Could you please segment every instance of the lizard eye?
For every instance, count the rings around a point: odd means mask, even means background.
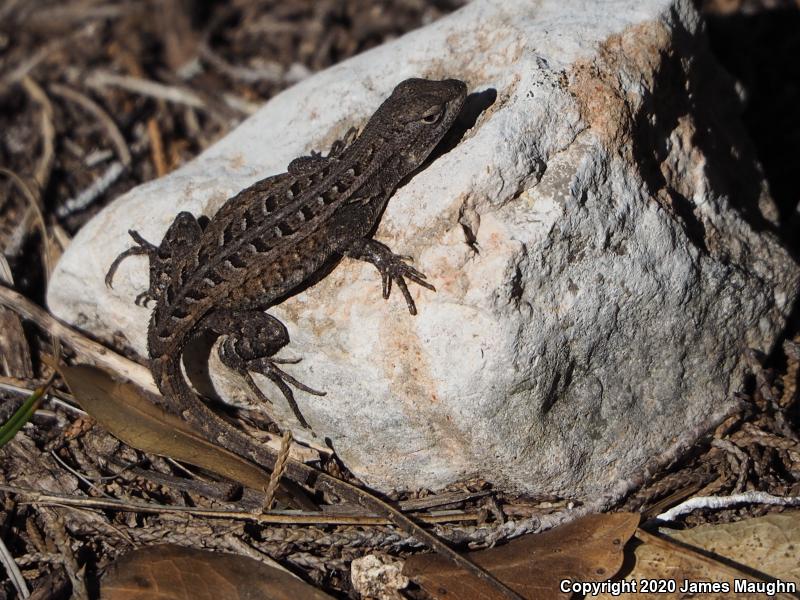
[[[435,124],[441,119],[445,112],[443,107],[437,107],[434,111],[422,117],[421,121],[427,124]]]

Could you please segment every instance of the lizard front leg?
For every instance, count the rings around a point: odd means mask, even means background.
[[[416,269],[406,263],[406,261],[412,261],[411,257],[395,254],[385,245],[370,238],[361,238],[356,240],[342,252],[346,256],[365,261],[374,265],[381,275],[382,283],[382,294],[384,299],[388,299],[390,294],[392,281],[394,281],[400,289],[406,301],[410,314],[417,315],[416,307],[406,284],[405,278],[435,292],[435,287],[426,281],[426,276]]]
[[[161,243],[157,246],[147,241],[136,230],[129,230],[129,234],[137,244],[119,254],[110,266],[105,278],[105,283],[110,289],[115,273],[122,261],[131,256],[144,255],[149,258],[150,278],[148,290],[137,295],[134,303],[146,306],[150,302],[159,298],[171,280],[176,268],[176,258],[185,255],[184,249],[196,246],[199,242],[202,232],[201,226],[197,219],[190,213],[183,211],[178,214],[168,229]]]
[[[289,385],[311,394],[321,396],[325,393],[313,389],[303,384],[281,369],[276,365],[297,363],[301,359],[283,359],[272,356],[289,343],[288,332],[282,322],[269,314],[259,311],[243,311],[220,309],[207,314],[198,325],[197,331],[210,330],[225,338],[219,348],[218,354],[223,364],[240,373],[254,393],[261,399],[271,404],[252,379],[251,372],[260,373],[272,381],[281,391],[299,422],[305,427],[309,428],[296,403],[292,390]]]

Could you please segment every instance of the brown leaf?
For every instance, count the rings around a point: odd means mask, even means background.
[[[748,587],[736,588],[735,582],[756,584],[762,580],[745,569],[752,569],[771,578],[800,585],[800,569],[797,550],[800,546],[800,512],[795,511],[726,524],[699,526],[689,530],[672,532],[669,536],[681,543],[689,544],[689,548],[649,534],[642,537],[644,543],[635,547],[635,567],[624,579],[637,582],[637,591],[623,594],[600,594],[597,599],[633,599],[642,597],[642,582],[663,582],[664,587],[658,597],[668,600],[699,597],[709,600],[729,598],[734,596],[740,600],[766,598],[764,592],[748,592]],[[717,589],[700,589],[699,585],[712,585],[716,583]],[[788,594],[771,595],[778,598],[795,597]],[[703,554],[693,551],[692,546],[707,553]],[[715,555],[727,561],[722,563]]]
[[[305,583],[289,573],[244,556],[191,549],[172,545],[157,545],[136,550],[126,555],[110,566],[100,585],[100,600],[300,600],[331,600],[330,596]]]
[[[82,408],[104,428],[127,444],[142,451],[165,456],[201,467],[257,490],[264,490],[270,478],[265,471],[241,457],[206,440],[192,429],[180,418],[167,412],[153,402],[151,394],[129,382],[116,381],[105,371],[89,366],[72,366],[61,365],[59,370]]]
[[[775,513],[764,516],[726,524],[700,526],[688,530],[674,532],[671,537],[675,539],[703,549],[781,580],[794,582],[800,587],[800,511],[789,511],[782,513]]]
[[[526,536],[502,546],[469,554],[468,557],[525,598],[541,600],[568,598],[572,594],[560,592],[560,582],[565,579],[576,581],[604,581],[613,576],[622,565],[624,545],[635,531],[639,521],[639,515],[630,513],[615,513],[590,515],[544,533]],[[417,555],[407,559],[403,574],[414,579],[434,597],[440,599],[478,598],[492,600],[499,597],[495,591],[478,580],[452,568],[448,562],[437,556]]]

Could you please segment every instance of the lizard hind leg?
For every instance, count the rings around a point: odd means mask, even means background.
[[[283,359],[272,356],[289,343],[288,332],[282,322],[269,314],[259,311],[217,310],[207,315],[200,326],[205,329],[210,329],[225,338],[219,348],[219,357],[224,364],[242,375],[250,388],[259,399],[268,403],[272,403],[254,382],[251,372],[262,374],[275,384],[285,398],[294,415],[304,428],[310,428],[297,406],[291,386],[313,395],[323,396],[325,393],[306,386],[284,371],[277,365],[298,363],[300,359]]]

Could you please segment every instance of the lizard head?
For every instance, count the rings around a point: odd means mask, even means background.
[[[389,133],[391,142],[402,161],[401,169],[404,176],[419,167],[453,124],[466,98],[467,88],[464,82],[454,79],[436,81],[416,78],[401,81],[379,108],[365,128],[365,132],[372,127],[384,134]]]

